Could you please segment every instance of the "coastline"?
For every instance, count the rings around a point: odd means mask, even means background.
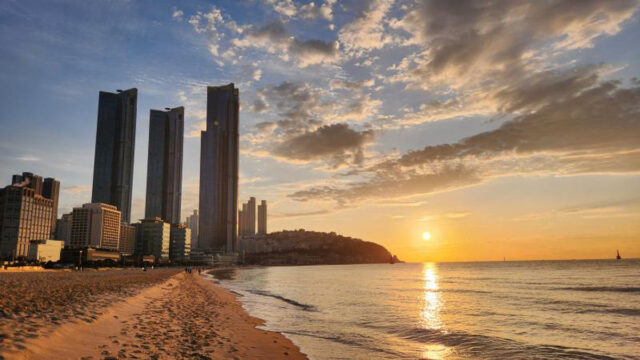
[[[30,330],[38,330],[30,335],[22,331],[0,335],[0,357],[7,359],[49,359],[53,358],[86,359],[148,358],[157,359],[242,359],[259,358],[282,359],[308,359],[293,343],[281,334],[256,328],[265,323],[260,319],[250,316],[242,307],[237,297],[230,292],[199,275],[179,272],[160,282],[139,290],[134,294],[124,297],[97,311],[84,309],[82,316],[70,318],[57,324],[49,322],[30,323]],[[23,322],[24,318],[20,314],[7,317],[10,322]],[[9,342],[15,344],[13,348],[8,347]],[[100,297],[110,297],[106,294]]]

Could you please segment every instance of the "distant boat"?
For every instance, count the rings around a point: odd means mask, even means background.
[[[619,250],[617,250],[617,254],[616,258],[617,260],[621,260],[621,256],[620,255]]]

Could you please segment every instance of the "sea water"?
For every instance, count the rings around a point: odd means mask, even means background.
[[[543,261],[521,262],[396,264],[271,267],[238,269],[216,274],[221,285],[237,293],[244,307],[249,313],[266,321],[265,328],[282,333],[296,344],[312,359],[634,359],[640,359],[640,260]]]

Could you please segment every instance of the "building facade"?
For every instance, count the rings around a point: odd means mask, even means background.
[[[130,223],[135,142],[137,102],[137,89],[133,88],[125,91],[119,90],[115,93],[99,92],[99,100],[96,141],[92,193],[92,203],[102,203],[116,206],[121,213],[122,222]]]
[[[20,175],[12,175],[12,184],[15,184],[19,186],[25,186],[33,189],[37,195],[40,195],[53,201],[53,209],[51,217],[51,237],[55,236],[55,232],[57,220],[59,197],[60,182],[53,178],[43,178],[30,172],[24,172]]]
[[[239,145],[239,91],[232,83],[227,85],[207,88],[207,111],[206,130],[201,132],[201,138],[199,218],[199,246],[209,252],[221,253],[233,252],[237,250],[237,235],[236,231],[237,217],[238,169]]]
[[[65,246],[70,246],[71,241],[72,223],[72,212],[67,214],[63,214],[61,218],[57,220],[56,232],[54,238],[60,240],[64,241]]]
[[[150,110],[149,140],[145,218],[152,218],[159,217],[172,224],[180,224],[181,216],[181,200],[184,128],[184,107],[177,107],[166,111],[156,110]]]
[[[199,247],[198,240],[199,219],[198,210],[194,210],[192,215],[191,215],[186,219],[186,223],[187,227],[191,229],[191,247],[192,249],[197,248]]]
[[[257,233],[261,235],[266,235],[267,233],[267,204],[266,200],[262,200],[260,205],[258,205],[258,229]]]
[[[57,223],[58,215],[59,197],[60,187],[60,182],[52,178],[45,178],[43,184],[42,195],[46,198],[51,199],[53,203],[53,209],[51,219],[51,236],[55,236],[56,227]]]
[[[171,261],[178,262],[188,261],[190,256],[191,250],[191,229],[182,224],[175,224],[171,226],[170,235],[170,257]]]
[[[75,248],[83,248],[90,247],[118,251],[120,238],[120,224],[121,214],[114,205],[100,203],[89,203],[73,209],[72,218],[72,229],[71,234],[70,247]]]
[[[118,250],[121,254],[126,255],[130,255],[134,254],[136,245],[136,228],[134,225],[130,225],[125,223],[120,223],[120,235],[119,246]]]
[[[46,262],[50,261],[55,262],[59,261],[64,244],[64,242],[59,240],[31,240],[29,246],[28,259],[32,261]]]
[[[0,258],[11,259],[28,256],[30,240],[45,240],[50,238],[51,230],[51,221],[53,210],[53,200],[44,197],[36,191],[42,191],[37,186],[29,187],[25,183],[18,183],[0,189]]]
[[[247,221],[247,234],[250,235],[255,235],[256,231],[256,201],[255,197],[250,197],[250,198],[247,204],[247,215],[246,213]]]
[[[136,224],[137,237],[136,254],[142,256],[153,255],[156,261],[163,261],[169,259],[170,243],[170,224],[159,218],[154,218],[150,219],[143,219],[140,223]]]

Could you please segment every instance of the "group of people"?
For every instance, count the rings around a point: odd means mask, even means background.
[[[185,267],[185,273],[192,274],[192,272],[193,268],[189,267]],[[196,270],[198,273],[199,274],[201,274],[201,268],[199,267],[197,267]]]

